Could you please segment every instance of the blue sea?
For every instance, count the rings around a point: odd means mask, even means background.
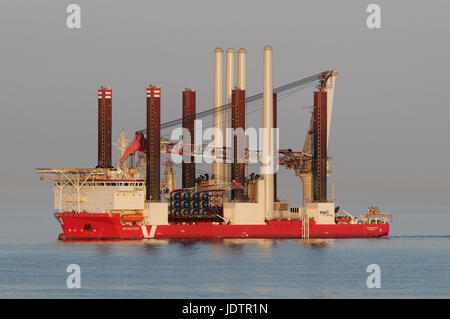
[[[208,241],[179,241],[157,240],[89,242],[59,242],[56,237],[60,232],[59,224],[45,208],[33,210],[29,207],[3,207],[1,211],[0,238],[0,298],[251,298],[450,298],[450,212],[443,209],[430,211],[408,209],[395,211],[389,237],[380,239],[288,240],[236,239]],[[74,263],[80,267],[80,288],[68,288],[66,282],[69,274],[66,267]],[[380,288],[367,288],[367,279],[370,274],[366,268],[372,264],[378,265],[380,270]]]

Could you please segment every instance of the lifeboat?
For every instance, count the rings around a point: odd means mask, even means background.
[[[121,221],[124,222],[142,222],[144,219],[144,217],[142,213],[134,213],[132,214],[125,214],[121,216]]]

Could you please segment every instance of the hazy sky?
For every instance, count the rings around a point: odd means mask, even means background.
[[[0,130],[1,134],[0,199],[3,204],[52,204],[51,185],[40,182],[34,167],[94,167],[97,160],[97,88],[102,84],[113,88],[113,140],[117,139],[120,128],[125,127],[130,140],[134,131],[145,127],[145,87],[151,83],[162,87],[162,122],[181,117],[181,90],[186,87],[197,89],[197,106],[199,111],[211,108],[213,100],[213,52],[216,47],[246,48],[248,52],[248,95],[262,90],[263,47],[268,44],[273,46],[274,87],[329,69],[338,70],[329,152],[333,159],[332,168],[339,204],[378,204],[383,207],[398,205],[450,205],[449,138],[450,105],[448,95],[450,44],[450,1],[241,1],[1,1],[0,5]],[[308,120],[307,112],[299,107],[312,104],[312,87],[280,103],[279,124],[281,131],[281,146],[301,149]],[[279,196],[294,203],[300,203],[301,183],[291,172],[281,171]],[[81,29],[68,29],[66,8],[71,2],[81,5]],[[368,29],[366,8],[371,2],[381,5],[381,29]]]

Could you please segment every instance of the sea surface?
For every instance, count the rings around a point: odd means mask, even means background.
[[[450,211],[442,209],[428,211],[411,209],[395,211],[390,237],[377,239],[291,240],[235,239],[208,241],[179,241],[157,240],[59,243],[57,236],[60,232],[59,224],[45,208],[15,207],[1,207],[0,242],[0,298],[251,298],[450,298]],[[68,289],[66,282],[69,275],[66,267],[71,264],[77,264],[81,271],[80,280],[81,288]],[[367,266],[376,263],[380,268],[380,288],[368,288],[366,281],[368,276]]]

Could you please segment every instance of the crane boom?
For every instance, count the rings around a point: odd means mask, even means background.
[[[278,94],[313,82],[326,78],[328,74],[333,71],[324,71],[308,77],[289,83],[273,89],[273,92]],[[195,114],[195,117],[198,118],[213,114],[215,112],[219,112],[232,107],[231,102],[222,106],[216,110],[213,108]],[[183,118],[179,118],[165,123],[162,123],[160,127],[162,129],[182,124]],[[254,95],[253,95],[246,98],[246,104],[263,98],[263,93],[259,93]],[[146,134],[146,129],[143,129],[137,132]]]
[[[334,88],[334,79],[336,75],[336,71],[324,71],[302,79],[289,83],[273,89],[273,92],[278,94],[316,81],[320,81],[317,89],[330,90],[331,104],[332,106],[332,99]],[[308,153],[295,152],[296,154],[289,152],[280,152],[282,160],[281,162],[289,168],[299,172],[301,166],[303,170],[305,169],[304,165],[310,161],[310,154]],[[133,154],[137,151],[144,151],[146,142],[143,136],[146,132],[146,128],[142,130],[138,131],[137,130],[135,139],[127,149],[121,159],[122,164],[128,156]],[[161,124],[160,128],[162,129],[182,124],[183,118],[177,119]],[[174,151],[171,148],[177,143],[170,143],[167,141],[161,141],[162,151],[167,153],[171,153]],[[198,118],[212,114],[216,111],[214,108],[192,115]],[[262,98],[264,93],[259,93],[246,98],[246,103],[252,102]],[[219,112],[232,107],[231,103],[220,106]],[[182,154],[178,150],[174,153]],[[331,111],[328,117],[331,118]],[[139,140],[135,141],[137,137]],[[172,147],[167,147],[169,145]]]

